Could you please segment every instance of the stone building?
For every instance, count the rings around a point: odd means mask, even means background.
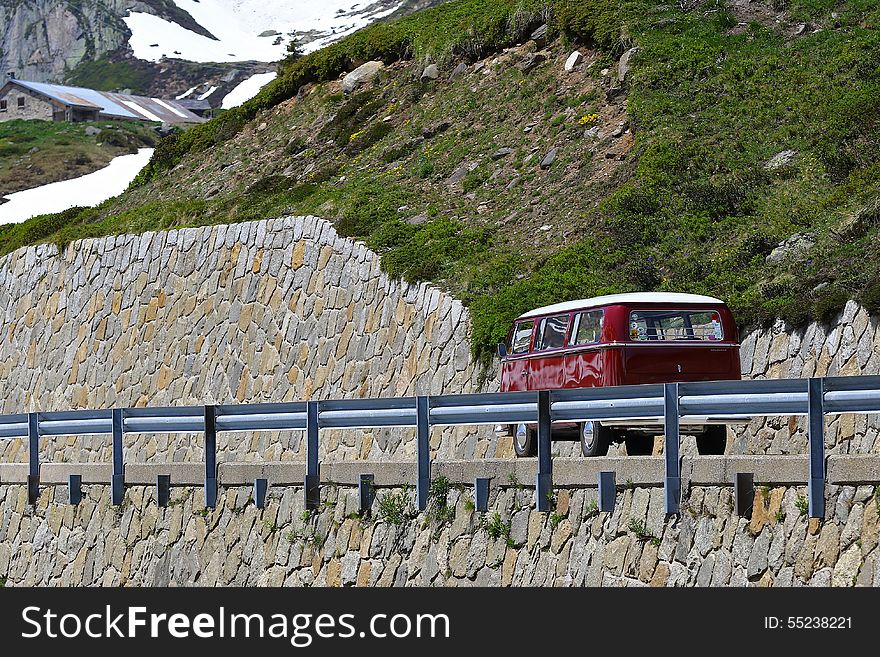
[[[169,100],[98,91],[79,87],[72,87],[20,80],[9,76],[0,90],[0,122],[18,119],[32,119],[54,121],[136,120],[169,124],[201,123],[205,120],[174,100]]]

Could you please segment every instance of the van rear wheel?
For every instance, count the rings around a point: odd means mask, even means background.
[[[520,423],[514,426],[514,449],[517,457],[528,457],[537,455],[537,431],[524,423]]]
[[[726,425],[712,425],[707,427],[704,433],[696,438],[698,454],[703,455],[722,455],[725,453],[727,438],[727,429]]]
[[[612,439],[612,430],[608,427],[602,426],[599,422],[591,421],[587,421],[580,424],[579,430],[582,453],[585,457],[602,456],[606,456]]]

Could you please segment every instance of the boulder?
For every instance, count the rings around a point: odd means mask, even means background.
[[[639,48],[633,47],[624,52],[618,63],[618,80],[624,81],[630,69],[630,60]]]
[[[541,162],[539,166],[543,169],[548,169],[554,162],[556,158],[558,148],[554,147],[547,153]]]
[[[384,64],[380,61],[371,61],[362,65],[345,75],[342,82],[343,90],[346,93],[352,93],[361,86],[375,78],[378,73],[384,68]]]
[[[816,242],[816,233],[796,233],[779,244],[765,259],[768,264],[776,264],[791,257],[802,253],[810,249]]]
[[[529,53],[524,56],[521,62],[520,62],[515,66],[524,73],[527,73],[546,60],[546,54],[540,52],[535,53]]]
[[[507,147],[503,147],[494,152],[491,157],[493,160],[497,160],[507,156],[513,153],[513,149]]]
[[[429,64],[423,71],[421,77],[422,80],[436,80],[439,76],[439,71],[438,67],[434,64]]]
[[[540,25],[536,30],[534,30],[530,36],[530,39],[536,42],[540,46],[546,42],[548,29],[547,23]]]
[[[582,54],[578,51],[573,51],[569,56],[566,61],[564,65],[564,70],[567,72],[571,72],[580,64],[582,60]]]
[[[467,64],[462,62],[457,65],[450,75],[450,80],[455,78],[465,73],[468,68]]]
[[[776,154],[764,164],[764,168],[769,171],[774,171],[782,168],[788,165],[793,161],[797,154],[796,150],[786,149]]]
[[[92,126],[87,126],[85,129],[85,134],[89,136],[95,136],[101,134],[102,130],[99,128]]]

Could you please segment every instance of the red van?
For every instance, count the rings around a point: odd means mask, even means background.
[[[655,383],[741,379],[741,370],[737,329],[731,312],[722,301],[708,296],[677,293],[631,293],[604,296],[555,304],[525,313],[514,321],[505,343],[500,344],[502,391],[542,390]],[[554,423],[553,439],[578,439],[585,456],[605,455],[611,442],[625,442],[628,454],[651,454],[654,436],[663,432],[662,419],[647,421]],[[699,454],[723,454],[726,446],[726,424],[717,424],[682,426],[683,433],[696,435]],[[536,429],[533,425],[519,424],[510,427],[517,456],[535,455],[537,448]]]

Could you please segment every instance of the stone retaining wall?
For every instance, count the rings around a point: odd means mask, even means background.
[[[795,330],[780,320],[770,329],[754,331],[744,336],[741,345],[741,357],[744,377],[757,379],[804,378],[816,376],[880,375],[880,324],[855,302],[850,301],[831,327],[813,323],[804,330]],[[802,454],[807,451],[806,418],[761,418],[734,432],[734,439],[728,449],[729,453]],[[826,422],[826,447],[829,453],[856,454],[880,453],[880,414],[857,415],[848,414],[840,416],[829,416]]]
[[[534,489],[507,482],[494,492],[489,513],[474,512],[469,490],[449,489],[445,508],[433,496],[426,514],[414,514],[410,489],[379,489],[370,516],[358,516],[357,488],[323,486],[321,511],[304,513],[302,488],[271,488],[266,509],[257,509],[250,500],[251,488],[224,489],[216,510],[204,510],[200,489],[174,489],[169,508],[157,508],[151,488],[129,488],[123,507],[110,507],[108,486],[88,486],[78,507],[63,504],[64,487],[46,488],[35,510],[27,506],[25,486],[0,485],[0,574],[7,586],[130,585],[453,586],[854,586],[880,586],[880,550],[878,546],[880,499],[874,486],[829,487],[825,520],[806,518],[805,487],[757,488],[750,519],[736,516],[730,487],[693,487],[686,493],[681,516],[664,517],[662,488],[620,488],[613,513],[597,513],[594,489],[556,489],[553,513],[534,512]],[[402,517],[398,524],[390,519],[396,510]]]
[[[330,223],[314,217],[289,217],[284,219],[87,240],[70,245],[60,257],[54,245],[31,246],[0,259],[0,412],[223,403],[432,394],[475,391],[480,387],[478,369],[470,360],[468,313],[458,301],[428,284],[411,285],[390,279],[381,272],[378,257],[361,243],[339,237]],[[324,459],[413,458],[415,441],[411,430],[373,432],[321,432]],[[225,458],[279,460],[302,458],[300,432],[286,434],[226,435],[218,447]],[[435,433],[432,446],[443,457],[510,455],[510,438],[499,445],[494,433],[463,429]],[[140,461],[201,459],[199,436],[127,438],[127,459]],[[52,461],[109,460],[108,440],[43,440],[42,455]],[[0,450],[2,461],[26,460],[25,441],[11,441]]]

